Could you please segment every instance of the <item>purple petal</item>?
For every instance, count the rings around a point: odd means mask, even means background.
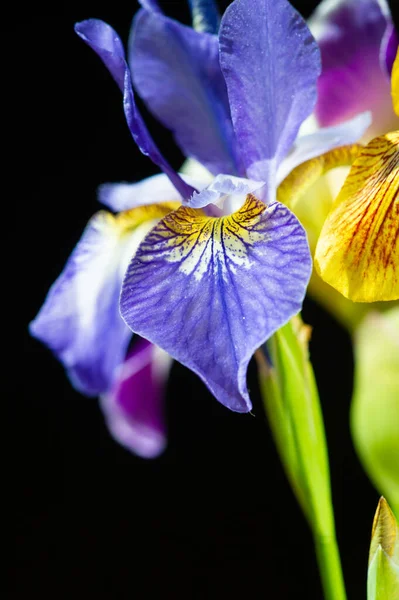
[[[159,222],[142,243],[129,267],[123,284],[121,298],[121,313],[132,330],[152,341],[200,376],[220,402],[235,411],[245,412],[252,408],[246,385],[247,365],[255,350],[279,328],[300,310],[311,270],[311,260],[305,232],[294,215],[283,205],[275,203],[267,207],[253,196],[249,196],[241,210],[228,217],[217,219],[206,217],[202,211],[182,207]]]
[[[389,78],[390,79],[393,67],[394,62],[397,54],[399,42],[398,34],[393,24],[389,23],[384,34],[381,46],[380,53],[380,61],[382,70],[384,70]]]
[[[141,6],[148,11],[162,14],[163,11],[161,9],[157,1],[158,0],[138,0]]]
[[[222,21],[219,35],[220,39],[221,65],[227,84],[233,122],[238,141],[249,177],[267,182],[269,190],[274,188],[274,178],[278,165],[287,153],[296,137],[301,123],[312,111],[316,98],[316,82],[320,69],[318,48],[304,20],[286,0],[237,0],[228,7]]]
[[[30,333],[47,345],[64,365],[73,384],[80,391],[88,395],[96,395],[107,390],[112,381],[116,366],[123,361],[131,335],[131,332],[120,317],[118,305],[123,272],[120,266],[126,247],[118,234],[112,216],[104,212],[100,212],[91,219],[80,241],[68,261],[63,272],[51,288],[44,304],[36,318],[30,325]]]
[[[161,154],[149,133],[136,106],[133,93],[130,74],[126,61],[122,43],[118,35],[108,24],[96,19],[92,19],[75,24],[75,31],[100,57],[117,83],[124,96],[124,109],[128,125],[134,140],[143,154],[147,156],[164,171],[183,198],[189,198],[194,190],[181,179]]]
[[[101,397],[101,404],[106,420],[109,429],[116,441],[143,458],[155,458],[165,450],[167,439],[164,400],[165,386],[172,360],[164,353],[146,340],[140,339],[136,344],[122,365],[118,368],[116,378],[109,392]]]
[[[362,137],[371,123],[371,114],[367,112],[359,115],[351,120],[335,126],[327,128],[323,128],[311,134],[303,136],[297,138],[291,152],[281,164],[278,172],[277,181],[278,185],[295,167],[304,162],[329,151],[337,147],[355,143]]]
[[[140,11],[135,20],[129,45],[129,61],[135,87],[154,115],[167,127],[173,131],[177,143],[186,155],[194,158],[215,174],[222,172],[237,174],[239,168],[237,164],[234,134],[231,120],[226,87],[219,65],[219,53],[217,37],[209,34],[197,32],[166,17],[145,11]]]
[[[392,112],[389,82],[381,69],[379,60],[381,41],[387,25],[387,19],[382,12],[378,0],[341,0],[325,7],[321,4],[310,21],[310,25],[320,46],[322,61],[322,73],[318,82],[318,101],[316,107],[316,116],[321,126],[330,126],[351,118],[359,113],[369,110],[373,112],[373,121],[384,120],[386,113],[392,117]],[[389,130],[383,125],[379,128],[384,131]]]
[[[103,62],[116,82],[123,94],[124,91],[124,85],[126,65],[125,54],[122,42],[114,29],[104,22],[97,19],[90,19],[75,24],[75,31],[80,38],[96,52]]]
[[[125,211],[137,206],[175,201],[181,201],[181,198],[172,184],[169,178],[164,174],[158,174],[135,183],[109,183],[101,185],[98,189],[98,201],[116,212]],[[182,179],[197,190],[201,190],[205,187],[206,183],[185,175],[181,175]]]

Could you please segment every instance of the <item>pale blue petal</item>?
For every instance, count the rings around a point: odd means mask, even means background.
[[[143,205],[179,201],[183,200],[170,180],[165,174],[158,174],[135,183],[107,183],[98,187],[98,200],[103,204],[115,212],[119,212]],[[202,190],[206,186],[206,182],[198,180],[186,175],[180,174],[181,178],[188,184],[198,190]]]
[[[68,261],[62,273],[50,289],[44,304],[37,316],[30,325],[30,333],[47,345],[64,365],[73,384],[80,392],[89,395],[97,395],[107,390],[112,383],[116,367],[123,361],[131,335],[131,332],[120,317],[118,304],[123,272],[122,265],[126,244],[121,239],[110,215],[101,211],[91,219],[81,239]]]

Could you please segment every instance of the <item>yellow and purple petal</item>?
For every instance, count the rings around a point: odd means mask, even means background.
[[[250,194],[240,210],[228,216],[217,218],[206,216],[202,210],[182,207],[161,220],[142,242],[126,273],[121,293],[121,314],[132,330],[156,344],[199,375],[220,402],[234,411],[247,412],[251,406],[246,384],[246,375],[248,363],[255,350],[279,328],[300,310],[311,271],[311,260],[305,232],[293,214],[284,205],[274,202],[269,207]]]
[[[349,299],[359,302],[366,302],[395,300],[399,298],[399,130],[374,139],[362,150],[354,162],[344,185],[335,201],[322,229],[315,252],[315,266],[322,279],[331,285]]]
[[[233,124],[248,177],[266,182],[270,191],[269,198],[273,199],[276,173],[278,166],[290,149],[298,133],[300,125],[312,112],[316,99],[316,84],[320,69],[320,59],[318,47],[302,17],[286,0],[236,0],[227,9],[222,19],[219,33],[221,66],[227,85]]]
[[[118,367],[112,385],[108,391],[100,397],[100,401],[109,430],[117,442],[136,454],[144,458],[156,458],[164,451],[167,441],[167,434],[165,410],[165,387],[171,364],[171,358],[158,348],[146,340],[140,338],[135,344],[123,363]]]
[[[170,179],[173,185],[183,198],[189,198],[193,192],[193,188],[184,182],[162,155],[152,138],[136,106],[131,81],[131,75],[125,58],[125,54],[121,40],[114,30],[106,23],[97,19],[90,19],[76,24],[75,31],[99,56],[116,82],[123,94],[123,101],[125,114],[128,126],[134,140],[142,153],[150,158]]]
[[[121,284],[127,264],[142,239],[157,220],[175,208],[176,204],[141,207],[115,217],[103,210],[93,217],[62,272],[51,288],[43,306],[30,325],[30,333],[49,347],[65,367],[73,385],[80,391],[88,395],[97,395],[108,390],[115,374],[116,367],[124,360],[131,333],[119,314],[119,299]]]
[[[239,162],[238,153],[231,118],[226,86],[219,64],[219,48],[217,36],[196,31],[160,14],[141,10],[135,18],[129,44],[129,60],[134,86],[153,114],[167,127],[172,130],[177,143],[187,157],[195,158],[214,174],[223,173],[244,174]]]

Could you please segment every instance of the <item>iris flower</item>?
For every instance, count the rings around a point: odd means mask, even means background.
[[[375,0],[351,0],[322,3],[311,20],[311,26],[320,44],[323,68],[318,84],[319,93],[315,113],[318,121],[328,125],[340,123],[343,118],[352,117],[365,109],[371,110],[375,118],[363,140],[370,140],[366,147],[350,146],[336,150],[306,162],[293,171],[280,188],[279,197],[295,212],[307,229],[312,250],[315,254],[315,267],[321,278],[344,296],[337,295],[314,274],[308,289],[351,324],[365,311],[345,302],[345,298],[355,302],[393,301],[399,298],[399,202],[398,197],[399,175],[399,160],[398,131],[389,131],[399,125],[397,106],[391,102],[398,92],[394,69],[392,80],[392,97],[390,91],[390,72],[393,63],[392,56],[397,50],[397,36],[389,16]],[[334,167],[353,164],[343,187],[333,203],[329,186],[319,178]],[[376,133],[385,133],[370,139]]]
[[[362,46],[367,45],[367,50],[362,54],[354,52],[350,64],[340,64],[337,73],[342,85],[349,87],[349,82],[356,79],[349,74],[355,69],[357,80],[361,79],[365,90],[370,89],[368,100],[381,117],[376,122],[384,134],[372,139],[355,159],[344,185],[337,197],[323,226],[315,253],[315,266],[322,278],[349,299],[359,302],[389,301],[399,299],[399,131],[389,131],[390,126],[398,127],[399,108],[396,98],[399,93],[399,84],[395,75],[399,59],[393,60],[397,52],[398,40],[396,32],[377,2],[362,0],[335,9],[335,21],[344,18],[356,25],[358,32],[360,22],[363,35]],[[353,117],[353,111],[364,109],[365,95],[358,89],[352,103],[342,103]],[[345,39],[360,50],[359,40],[353,27],[347,27]],[[324,84],[329,88],[328,80],[334,79],[334,69],[326,69]],[[389,93],[390,78],[386,76],[394,66],[392,81],[392,99]],[[376,48],[380,40],[378,63]],[[338,107],[336,118],[343,117]],[[318,85],[323,89],[323,77]],[[341,52],[344,52],[345,44],[341,44]],[[327,104],[320,99],[320,107]],[[327,109],[327,113],[334,114],[332,110]],[[323,43],[328,44],[328,38]]]
[[[164,423],[153,415],[160,411],[160,377],[150,403],[136,380],[141,363],[127,354],[133,331],[144,339],[147,367],[158,347],[199,375],[218,400],[233,411],[246,412],[252,408],[245,380],[248,363],[256,349],[300,310],[311,271],[311,258],[305,231],[293,213],[276,199],[277,185],[300,163],[339,146],[357,141],[369,124],[368,115],[361,115],[346,124],[319,131],[310,136],[298,137],[299,127],[314,109],[320,65],[319,49],[304,20],[286,0],[234,0],[221,20],[218,34],[194,30],[164,16],[155,1],[145,1],[133,22],[127,59],[120,38],[110,26],[96,19],[76,24],[76,32],[101,58],[122,92],[124,110],[129,128],[138,147],[165,173],[134,184],[108,184],[100,188],[99,200],[118,214],[102,211],[94,216],[31,327],[32,334],[48,345],[63,363],[75,388],[88,395],[100,395],[112,433],[126,446],[143,455],[156,455],[164,446]],[[202,164],[211,175],[198,181],[176,173],[155,145],[136,106],[132,82],[151,112],[170,130],[186,156]],[[151,426],[155,421],[158,435],[154,443],[151,437]],[[151,368],[145,370],[147,383],[154,384]]]

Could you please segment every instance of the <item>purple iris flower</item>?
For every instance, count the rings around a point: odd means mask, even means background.
[[[163,448],[165,432],[160,395],[162,387],[145,365],[152,364],[156,346],[197,373],[220,402],[234,411],[247,412],[252,408],[246,385],[246,371],[251,356],[274,332],[300,311],[311,271],[311,260],[306,234],[296,217],[276,199],[276,186],[297,164],[337,146],[357,141],[370,122],[364,114],[345,125],[322,130],[310,136],[298,137],[299,127],[314,109],[320,65],[319,49],[304,20],[286,0],[234,0],[221,20],[218,35],[192,29],[164,16],[155,0],[144,0],[132,26],[127,59],[119,37],[109,25],[96,19],[76,24],[76,33],[99,55],[123,93],[123,104],[128,126],[137,145],[164,173],[135,184],[109,184],[100,188],[100,201],[119,214],[101,212],[93,218],[31,327],[32,333],[47,344],[64,364],[75,387],[86,394],[100,395],[109,426],[116,439],[141,455],[155,455]],[[186,156],[199,162],[209,171],[211,179],[196,181],[175,172],[152,140],[135,103],[132,83],[150,110],[170,130]],[[127,353],[132,331],[148,341],[136,350],[141,359]]]

